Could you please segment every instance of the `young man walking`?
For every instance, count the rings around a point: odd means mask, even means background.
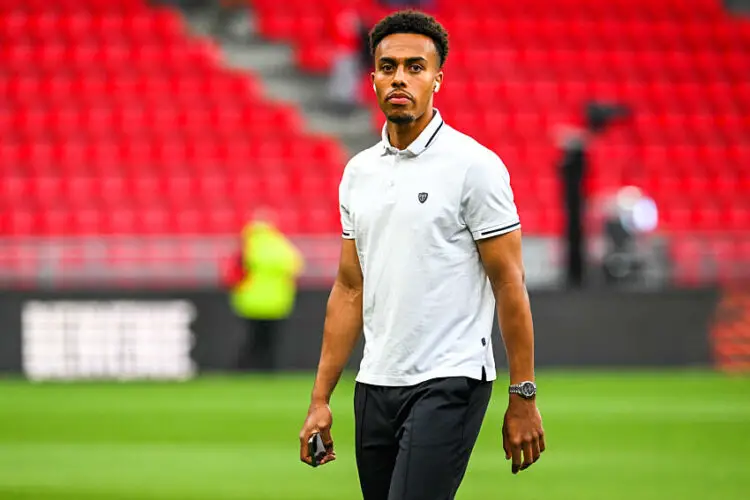
[[[339,188],[343,238],[339,270],[327,306],[322,350],[308,414],[300,434],[300,458],[309,464],[308,439],[317,432],[328,450],[321,464],[335,460],[329,400],[362,329],[366,340],[355,391],[356,460],[364,500],[452,500],[462,481],[488,405],[496,374],[490,335],[496,310],[509,362],[509,403],[502,432],[505,452],[514,474],[532,465],[545,449],[543,428],[535,397],[533,327],[522,262],[520,223],[506,167],[496,154],[447,124],[433,104],[433,97],[440,89],[448,47],[447,33],[435,19],[417,11],[402,11],[384,18],[371,31],[371,48],[374,54],[373,89],[387,121],[379,144],[356,155],[347,165]]]

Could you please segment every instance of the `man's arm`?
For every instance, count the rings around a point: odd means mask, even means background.
[[[498,318],[508,358],[509,366],[510,383],[514,384],[524,381],[534,381],[534,340],[533,325],[529,299],[525,284],[525,274],[522,258],[521,231],[517,230],[501,236],[477,241],[477,244],[485,271],[490,281],[497,305]]]
[[[351,355],[363,326],[362,305],[363,279],[354,239],[343,239],[339,268],[327,305],[321,354],[311,399],[312,403],[328,404],[333,391],[348,360]]]
[[[503,235],[478,241],[477,244],[481,259],[496,299],[499,323],[509,363],[510,384],[514,384],[524,381],[534,381],[534,338],[532,317],[529,299],[525,284],[525,274],[522,257],[521,230],[516,230]],[[509,405],[505,417],[503,428],[503,441],[507,459],[512,459],[512,470],[514,474],[531,466],[545,449],[544,434],[540,415],[536,407],[535,399],[527,400],[518,395],[509,395]],[[520,461],[523,452],[523,463]]]
[[[321,353],[307,416],[300,434],[300,459],[310,465],[311,461],[307,447],[307,441],[315,433],[319,432],[328,452],[321,465],[336,459],[330,430],[332,425],[332,416],[329,404],[331,396],[344,368],[350,357],[363,326],[362,304],[363,279],[354,239],[343,239],[339,268],[327,305]]]

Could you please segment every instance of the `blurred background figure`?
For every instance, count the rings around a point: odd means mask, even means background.
[[[193,18],[200,18],[201,30],[222,41],[227,42],[241,43],[249,41],[252,31],[248,23],[248,0],[159,0],[159,3],[178,7]]]
[[[244,322],[246,336],[239,352],[238,367],[244,371],[274,371],[275,365],[276,347],[284,320],[292,313],[296,292],[296,280],[303,269],[304,261],[298,249],[275,225],[275,214],[270,208],[261,208],[255,211],[253,219],[242,230],[240,251],[229,260],[225,282],[230,288],[230,299],[233,311]]]
[[[584,190],[584,183],[588,170],[588,151],[591,141],[599,134],[603,133],[612,121],[628,116],[630,112],[625,106],[592,102],[586,105],[584,112],[584,127],[564,125],[557,128],[557,143],[563,153],[560,168],[564,205],[565,220],[566,283],[569,288],[579,288],[584,286],[587,265],[584,226],[586,203],[586,194]]]
[[[558,139],[562,154],[560,173],[564,203],[566,244],[565,248],[566,262],[565,272],[567,287],[576,288],[583,286],[586,263],[583,221],[584,203],[583,182],[586,169],[586,143],[588,139],[587,130],[566,126],[560,129]]]
[[[605,282],[609,285],[617,285],[636,284],[642,281],[646,260],[639,247],[640,236],[650,234],[658,227],[658,209],[653,199],[645,194],[639,187],[627,186],[620,189],[611,197],[607,201],[603,224],[603,232],[605,236],[605,247],[602,265]]]
[[[247,6],[247,0],[214,0],[214,21],[211,29],[213,36],[234,41],[243,41],[243,35],[246,35],[249,31],[246,25],[247,18],[244,16]],[[239,22],[243,24],[238,26]]]
[[[330,77],[328,84],[328,102],[332,110],[338,113],[347,114],[353,112],[360,103],[359,98],[360,84],[364,69],[361,54],[363,46],[367,46],[363,41],[362,33],[367,30],[364,20],[361,16],[361,11],[357,9],[355,5],[346,5],[334,13],[333,27],[335,50]]]

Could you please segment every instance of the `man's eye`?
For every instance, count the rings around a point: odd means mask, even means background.
[[[386,65],[382,65],[381,68],[384,71],[391,71],[392,69],[392,65],[388,64],[384,64]]]
[[[419,65],[413,65],[410,67],[412,72],[418,72],[422,70],[422,67]]]

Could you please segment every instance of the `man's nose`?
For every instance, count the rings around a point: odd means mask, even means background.
[[[394,75],[393,81],[393,85],[397,85],[399,86],[404,84],[405,82],[405,71],[403,67],[402,66],[398,66]]]

